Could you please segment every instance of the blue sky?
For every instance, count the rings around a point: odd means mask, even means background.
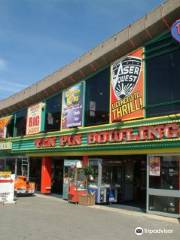
[[[69,0],[0,0],[0,92],[0,99],[5,98],[17,92],[50,74],[66,64],[71,62],[78,57],[98,44],[124,28],[129,24],[138,19],[163,2],[160,0]]]

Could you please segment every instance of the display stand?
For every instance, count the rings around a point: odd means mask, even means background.
[[[0,202],[4,204],[10,204],[15,203],[14,198],[14,187],[15,175],[10,173],[11,172],[0,172]]]

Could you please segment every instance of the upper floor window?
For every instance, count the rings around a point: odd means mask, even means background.
[[[95,125],[108,123],[109,121],[109,102],[110,82],[110,69],[108,68],[98,73],[92,77],[86,80],[86,84],[85,103],[85,126]]]
[[[45,129],[47,132],[50,131],[55,131],[60,130],[61,114],[61,109],[62,95],[61,93],[52,97],[46,101],[46,114]]]
[[[7,126],[6,135],[6,137],[13,137],[14,125],[14,116],[13,116]]]
[[[26,133],[26,125],[27,113],[27,109],[23,109],[25,110],[22,110],[18,112],[15,113],[15,122],[14,137],[19,136],[24,136]]]
[[[148,116],[155,116],[160,115],[171,114],[180,112],[180,96],[179,92],[180,86],[180,45],[171,37],[170,33],[166,33],[146,46],[146,80],[147,104],[146,106],[147,110],[146,112]]]

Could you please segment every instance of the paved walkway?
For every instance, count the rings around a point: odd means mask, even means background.
[[[42,239],[49,240],[108,240],[154,239],[161,240],[161,239],[176,240],[180,240],[180,225],[174,222],[164,221],[160,219],[154,219],[141,215],[128,214],[117,211],[111,211],[103,208],[78,206],[73,204],[70,204],[60,199],[52,197],[34,196],[36,197],[29,197],[19,198],[16,204],[12,205],[0,205],[0,239],[5,240],[38,240]],[[144,234],[141,236],[137,236],[134,232],[136,227],[142,227]]]

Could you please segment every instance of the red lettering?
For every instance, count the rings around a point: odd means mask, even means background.
[[[139,136],[133,133],[133,129],[128,129],[126,132],[126,137],[127,135],[126,140],[129,141],[137,141],[139,138]]]
[[[48,137],[50,138],[46,138],[36,139],[35,141],[35,145],[37,148],[46,147],[54,147],[56,144],[56,137]]]
[[[67,146],[65,145],[69,146],[76,145],[81,145],[82,141],[82,136],[81,134],[77,134],[75,135],[70,135],[60,136],[60,145],[63,146]]]
[[[179,137],[180,130],[179,129],[179,125],[176,123],[172,123],[174,124],[169,124],[165,126],[164,133],[165,137],[168,138],[175,138]]]
[[[32,117],[30,117],[29,120],[29,127],[33,126],[32,125]]]
[[[148,140],[158,139],[162,139],[164,135],[164,125],[159,125],[161,126],[149,127],[148,130]]]
[[[139,130],[139,140],[147,140],[148,134],[148,127],[140,127]]]
[[[88,144],[92,144],[96,143],[96,135],[98,134],[94,133],[89,133],[88,136],[87,142]]]
[[[36,139],[35,142],[35,146],[38,148],[42,147],[43,138],[42,140],[42,138],[40,139]]]

